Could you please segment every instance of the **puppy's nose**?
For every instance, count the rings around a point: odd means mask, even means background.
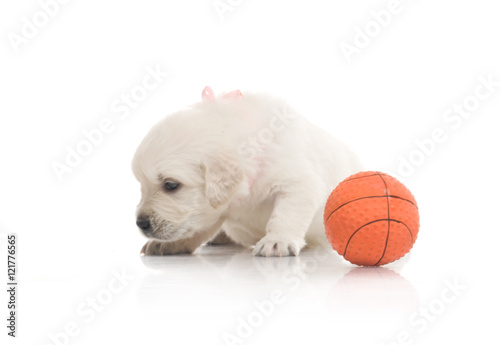
[[[150,224],[149,219],[141,217],[137,219],[136,224],[142,231],[146,233],[151,231],[151,227]]]

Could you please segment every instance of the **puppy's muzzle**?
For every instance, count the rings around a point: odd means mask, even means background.
[[[136,225],[142,230],[145,235],[149,235],[152,231],[152,227],[148,217],[138,217],[136,221]]]

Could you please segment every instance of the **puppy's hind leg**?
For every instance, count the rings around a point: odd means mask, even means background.
[[[207,241],[207,245],[224,245],[235,244],[235,242],[229,237],[227,235],[224,231],[225,230],[221,230],[215,237],[208,242]]]

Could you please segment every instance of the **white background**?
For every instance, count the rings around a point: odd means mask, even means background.
[[[223,332],[235,332],[239,318],[246,318],[254,308],[251,301],[267,299],[275,287],[287,292],[291,285],[281,278],[291,269],[308,273],[298,286],[242,343],[299,342],[313,341],[344,344],[379,344],[396,340],[400,331],[408,331],[417,344],[492,343],[498,340],[498,310],[500,303],[495,282],[499,234],[499,136],[500,86],[454,129],[442,114],[474,94],[481,77],[500,81],[499,7],[489,0],[459,1],[401,0],[398,11],[348,62],[341,49],[342,42],[353,45],[356,33],[374,20],[372,13],[387,9],[390,1],[296,1],[232,0],[234,6],[220,18],[211,0],[169,1],[71,1],[58,7],[45,25],[18,47],[10,41],[42,9],[38,1],[1,2],[0,87],[1,208],[0,227],[1,233],[17,232],[19,239],[19,315],[18,344],[50,344],[49,334],[61,333],[69,322],[77,322],[81,332],[66,341],[72,344],[103,344],[113,342],[224,343]],[[416,141],[428,140],[436,128],[447,135],[403,180],[417,198],[421,214],[421,232],[409,259],[393,266],[395,278],[387,270],[357,271],[343,260],[321,261],[313,271],[298,258],[253,260],[248,250],[200,253],[196,256],[142,260],[138,254],[144,240],[135,227],[134,212],[140,191],[129,166],[135,149],[149,128],[167,114],[199,100],[204,85],[210,85],[217,93],[236,89],[269,92],[282,96],[314,122],[350,144],[360,155],[370,170],[388,171],[400,177],[400,160],[418,156]],[[96,129],[103,118],[109,118],[114,127],[82,162],[59,180],[53,170],[54,162],[65,163],[68,146],[74,148],[84,139],[82,131]],[[76,311],[81,302],[103,291],[116,271],[124,269],[135,279],[88,324]],[[141,84],[148,67],[171,72],[124,120],[111,108],[116,99]],[[467,288],[421,331],[409,322],[408,316],[436,302],[447,283],[457,281]],[[0,306],[3,321],[7,313],[6,300]],[[303,258],[314,258],[314,254],[305,252]],[[7,331],[2,322],[2,340]]]

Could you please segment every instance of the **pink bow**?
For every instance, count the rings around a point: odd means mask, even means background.
[[[215,96],[213,90],[208,86],[207,86],[203,89],[202,94],[202,100],[208,100],[212,101],[215,100]],[[234,90],[222,96],[222,98],[227,99],[235,99],[242,98],[243,96],[240,90]]]

